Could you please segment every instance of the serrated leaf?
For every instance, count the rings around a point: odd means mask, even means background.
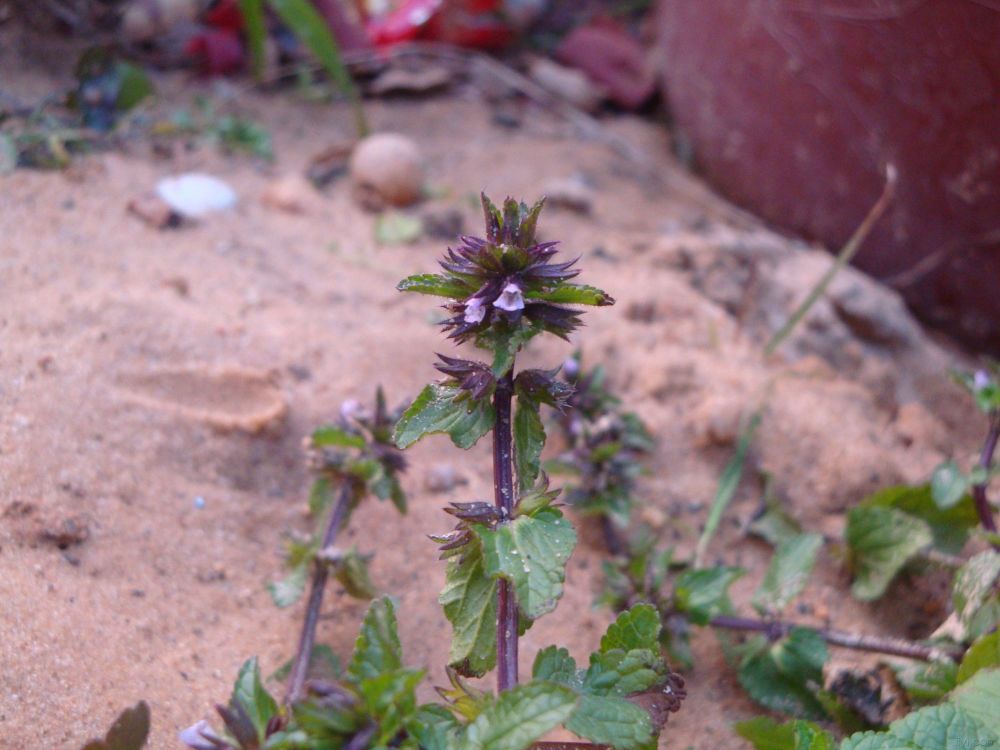
[[[931,484],[931,494],[934,502],[941,510],[946,510],[956,505],[963,497],[968,489],[969,483],[967,478],[954,461],[948,461],[937,467],[932,475]]]
[[[1000,669],[986,669],[978,672],[960,686],[954,690],[951,696],[951,702],[960,707],[963,711],[977,720],[995,734],[1000,735],[1000,713],[997,709],[1000,704]]]
[[[362,680],[359,685],[359,691],[364,699],[368,712],[377,722],[378,730],[372,738],[370,748],[387,747],[403,728],[415,711],[416,707],[415,689],[425,674],[424,670],[403,668],[382,673]]]
[[[331,447],[364,448],[366,443],[364,437],[336,426],[325,426],[315,430],[312,434],[311,439],[311,443],[317,447]]]
[[[627,651],[634,649],[646,649],[654,651],[658,648],[661,626],[660,615],[651,604],[640,603],[621,613],[609,627],[600,642],[600,651],[605,652],[615,649],[621,649]]]
[[[958,665],[951,661],[946,661],[926,663],[913,661],[891,664],[897,679],[906,692],[912,704],[924,704],[938,701],[956,686]]]
[[[472,527],[482,543],[484,567],[487,576],[503,578],[514,585],[519,609],[531,621],[553,610],[562,594],[566,564],[576,543],[576,531],[557,509],[544,508],[532,516],[520,516],[491,530],[478,524]]]
[[[656,650],[642,649],[635,649],[628,651],[617,649],[592,654],[589,667],[583,677],[582,691],[597,695],[615,695],[624,696],[648,690],[663,682],[667,669],[658,648]]]
[[[262,684],[261,675],[257,658],[253,657],[244,662],[238,673],[230,701],[231,705],[239,704],[250,720],[260,740],[264,739],[267,725],[270,720],[278,711],[277,703]]]
[[[333,574],[350,596],[361,599],[371,599],[377,595],[378,591],[371,582],[366,559],[357,552],[356,548],[352,547],[333,564]]]
[[[451,747],[452,737],[460,726],[454,714],[445,707],[438,704],[426,704],[419,707],[407,725],[407,731],[417,742],[421,750],[447,750]]]
[[[111,726],[103,739],[99,740],[92,740],[83,746],[82,750],[141,750],[146,744],[150,730],[150,710],[148,705],[145,701],[141,701],[134,706],[122,711]]]
[[[534,680],[550,681],[572,687],[579,682],[577,678],[577,664],[567,649],[552,645],[538,652],[534,661],[532,671],[532,676]]]
[[[920,519],[890,507],[860,506],[852,509],[848,514],[845,538],[849,548],[856,579],[852,586],[852,594],[859,599],[869,601],[880,597],[900,570],[920,551],[932,543],[933,537],[929,525]]]
[[[609,745],[617,750],[635,750],[648,744],[653,738],[653,730],[649,715],[645,710],[623,698],[604,696],[582,695],[576,708],[565,725],[568,730],[579,736],[596,743]]]
[[[446,297],[456,299],[462,299],[469,296],[472,292],[463,284],[446,276],[433,274],[420,274],[410,276],[400,281],[397,287],[397,291],[411,292]]]
[[[687,613],[693,623],[706,626],[711,618],[730,609],[728,594],[728,587],[743,574],[744,570],[732,567],[716,567],[684,571],[676,579],[674,591],[675,608],[679,611]]]
[[[915,486],[904,485],[887,488],[863,500],[862,507],[886,507],[893,508],[920,519],[927,523],[933,535],[935,547],[948,554],[959,554],[967,539],[969,530],[976,527],[978,523],[978,517],[971,497],[965,494],[956,505],[944,510],[938,507],[933,500],[930,484]]]
[[[954,611],[963,627],[968,630],[977,612],[988,599],[996,582],[1000,576],[1000,554],[990,549],[976,555],[958,570],[955,576],[952,592]]]
[[[496,663],[495,629],[497,620],[496,605],[497,580],[485,574],[482,549],[478,540],[470,544],[461,555],[448,561],[445,586],[438,598],[447,618],[454,628],[448,663],[461,674],[467,676],[481,676],[494,667]]]
[[[455,402],[455,397],[459,395],[460,389],[451,386],[432,384],[427,386],[404,413],[395,427],[394,441],[399,448],[405,449],[426,435],[436,433],[447,433],[457,447],[467,449],[473,445],[494,426],[494,408],[487,398],[476,402],[469,399]]]
[[[945,703],[940,705],[927,707],[911,713],[891,724],[888,733],[902,740],[910,742],[921,750],[963,750],[967,748],[994,746],[1000,739],[996,734],[971,713],[951,703]],[[995,717],[996,711],[994,703],[993,712]]]
[[[532,488],[539,474],[541,452],[545,444],[546,436],[545,429],[539,414],[539,405],[536,401],[518,396],[513,422],[514,457],[519,489],[523,493]]]
[[[965,654],[958,669],[956,681],[961,684],[972,678],[975,674],[984,669],[1000,667],[1000,631],[994,631],[976,640]]]
[[[753,596],[753,605],[759,612],[779,612],[801,592],[808,580],[815,562],[817,553],[822,545],[822,535],[809,533],[789,538],[779,544],[766,572],[763,581]]]
[[[371,603],[361,626],[348,672],[354,679],[359,681],[402,668],[402,650],[398,635],[395,607],[390,597],[381,597]]]
[[[310,565],[306,563],[293,568],[284,578],[277,581],[272,581],[267,584],[272,600],[277,607],[284,608],[291,606],[302,596],[309,578]]]
[[[754,700],[768,709],[807,719],[820,720],[826,718],[826,712],[814,693],[815,689],[822,686],[822,669],[827,657],[827,649],[824,639],[816,632],[805,628],[794,628],[787,637],[761,651],[749,655],[738,670],[739,681]]]
[[[576,706],[578,698],[576,694],[568,688],[547,682],[533,682],[516,686],[504,692],[471,723],[456,744],[456,750],[525,750],[538,739],[567,720]]]
[[[834,750],[835,740],[830,734],[814,723],[800,720],[793,723],[795,750]]]
[[[557,304],[573,304],[599,306],[614,305],[614,300],[606,292],[593,286],[568,283],[562,283],[552,288],[542,291],[527,291],[524,296],[529,299],[539,300]]]
[[[887,732],[866,731],[853,734],[841,743],[839,750],[918,750],[917,746],[910,742]]]

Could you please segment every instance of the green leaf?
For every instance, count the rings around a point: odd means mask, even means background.
[[[917,746],[910,742],[887,732],[867,731],[853,734],[841,743],[839,750],[918,750]]]
[[[976,555],[958,570],[955,576],[952,593],[954,610],[959,621],[968,632],[976,614],[990,596],[994,586],[1000,576],[1000,554],[990,549]]]
[[[419,293],[456,299],[464,299],[474,292],[462,283],[446,276],[434,274],[419,274],[407,277],[397,284],[398,291]]]
[[[485,572],[488,576],[504,578],[514,586],[519,609],[531,621],[553,610],[562,594],[566,563],[576,543],[576,532],[559,510],[544,508],[532,516],[522,516],[501,524],[494,531],[478,524],[472,527],[482,542]]]
[[[974,642],[964,656],[957,672],[957,683],[962,684],[974,676],[979,671],[989,668],[1000,667],[1000,631],[993,631]]]
[[[371,741],[370,748],[387,747],[398,734],[415,712],[416,706],[415,689],[424,676],[424,670],[403,668],[381,673],[363,680],[359,683],[359,690],[366,703],[369,714],[377,721],[378,731]]]
[[[938,508],[945,510],[952,508],[961,500],[968,490],[968,480],[954,461],[949,461],[942,464],[935,469],[931,481],[931,492],[933,501]]]
[[[763,515],[752,521],[748,529],[750,533],[762,538],[773,546],[776,547],[786,540],[798,536],[801,532],[801,528],[797,521],[793,518],[780,506],[771,506]]]
[[[475,343],[478,347],[492,351],[494,355],[492,366],[492,372],[497,379],[503,377],[513,366],[516,355],[525,344],[543,331],[542,326],[536,323],[530,323],[523,319],[517,326],[492,327],[478,336]]]
[[[826,718],[826,713],[813,691],[822,686],[822,669],[827,657],[826,643],[819,634],[812,630],[804,628],[794,628],[787,637],[761,651],[748,655],[739,669],[739,681],[754,700],[768,709],[808,719],[821,720]]]
[[[470,400],[454,401],[460,389],[435,383],[427,386],[404,413],[395,428],[394,441],[399,448],[405,449],[426,435],[434,433],[447,433],[457,447],[466,449],[472,446],[494,426],[494,408],[488,400],[474,401]]]
[[[795,721],[794,726],[795,750],[834,750],[835,740],[830,734],[814,723],[803,721]]]
[[[654,651],[658,649],[661,624],[657,610],[650,604],[640,603],[621,613],[608,628],[600,643],[600,651],[605,652],[617,649],[628,651],[634,649],[646,649]]]
[[[468,545],[462,555],[449,559],[446,572],[446,584],[439,597],[439,601],[447,618],[454,628],[448,663],[461,674],[467,676],[481,676],[493,668],[496,662],[495,630],[497,621],[496,602],[497,580],[485,574],[481,543],[477,540]]]
[[[382,597],[372,602],[362,624],[348,671],[351,676],[358,681],[374,677],[382,673],[402,669],[402,651],[397,631],[397,623],[394,604],[389,597]]]
[[[539,406],[537,402],[519,395],[514,415],[513,424],[514,457],[519,489],[522,493],[531,489],[539,474],[540,456],[546,440],[545,429],[539,414]]]
[[[342,447],[363,449],[366,444],[364,437],[336,426],[325,426],[315,430],[312,434],[311,439],[312,444],[316,447]]]
[[[415,739],[422,750],[449,750],[453,736],[460,726],[454,714],[445,707],[439,704],[426,704],[419,707],[406,727],[408,733]]]
[[[588,694],[626,696],[648,690],[662,683],[667,670],[658,647],[656,650],[642,649],[635,649],[628,651],[617,649],[591,654],[590,665],[583,677],[582,690]]]
[[[281,580],[269,582],[267,586],[275,605],[280,608],[285,608],[291,606],[302,596],[309,578],[310,564],[307,562],[294,568]]]
[[[309,511],[311,516],[318,518],[324,514],[327,508],[329,508],[332,500],[330,482],[327,477],[320,477],[316,479],[311,488],[308,503]]]
[[[912,704],[924,704],[938,701],[956,686],[958,665],[951,661],[925,663],[913,661],[891,664],[897,679],[906,692]]]
[[[737,734],[750,742],[755,750],[795,750],[795,728],[793,722],[779,723],[771,718],[763,717],[756,717],[735,724],[734,729]]]
[[[309,48],[318,59],[328,74],[344,95],[349,98],[354,106],[359,135],[367,134],[367,124],[360,106],[357,92],[349,72],[344,64],[338,47],[326,23],[315,7],[310,4],[308,0],[267,0],[271,6],[284,23],[305,46]]]
[[[524,296],[529,299],[540,300],[557,304],[572,304],[602,306],[614,304],[614,300],[604,291],[592,286],[567,283],[562,283],[555,287],[544,291],[527,291]]]
[[[255,79],[260,80],[264,73],[266,58],[266,40],[267,32],[263,4],[263,0],[240,0],[240,8],[244,21],[245,31],[251,59],[251,70]]]
[[[154,93],[154,87],[150,78],[143,68],[126,62],[117,62],[116,69],[119,85],[115,106],[118,111],[125,112],[137,106],[140,102]]]
[[[1000,704],[1000,669],[986,669],[978,672],[964,683],[953,691],[951,701],[966,713],[980,722],[995,734],[1000,735],[1000,713],[997,708]]]
[[[821,534],[808,533],[789,538],[779,544],[771,561],[760,586],[753,596],[754,607],[760,612],[779,612],[802,591],[814,566],[817,553],[823,542]]]
[[[141,701],[135,706],[122,711],[111,726],[103,739],[99,740],[92,740],[83,746],[82,750],[141,750],[146,744],[150,730],[150,710],[148,705],[145,701]]]
[[[948,554],[959,554],[967,539],[969,530],[978,526],[978,516],[970,496],[966,495],[955,505],[943,511],[933,500],[930,484],[917,486],[898,486],[887,488],[865,499],[861,505],[865,507],[890,507],[921,519],[928,524],[933,534],[935,547]]]
[[[674,595],[675,608],[679,611],[687,613],[692,622],[699,625],[707,625],[710,619],[729,610],[728,587],[745,573],[743,569],[731,567],[717,567],[685,571],[678,576],[675,582]]]
[[[259,739],[264,740],[267,725],[270,720],[278,711],[277,703],[263,686],[257,657],[253,657],[244,662],[238,673],[231,698],[231,704],[240,704],[251,721]]]
[[[333,574],[350,596],[361,599],[371,599],[377,595],[378,591],[371,582],[367,562],[365,558],[357,552],[356,548],[352,547],[337,560],[333,564]]]
[[[552,645],[538,652],[534,661],[532,671],[533,680],[551,681],[571,687],[578,683],[576,662],[566,649]]]
[[[852,509],[848,514],[845,536],[850,552],[855,575],[852,592],[858,599],[868,601],[876,599],[882,595],[898,572],[919,552],[932,543],[933,537],[929,525],[920,519],[893,508],[873,506],[860,506]]]
[[[741,480],[746,459],[752,439],[762,419],[762,409],[758,409],[752,415],[741,432],[734,455],[727,464],[720,478],[704,529],[696,547],[694,562],[696,568],[702,567],[709,542],[714,535],[725,511],[732,500]]]
[[[974,715],[951,703],[945,703],[940,705],[927,707],[912,713],[890,724],[889,733],[902,740],[911,742],[921,750],[962,750],[972,748],[993,746],[1000,740],[996,733],[979,721]],[[992,711],[996,714],[995,703]]]
[[[411,244],[419,240],[424,231],[423,221],[420,217],[407,214],[401,212],[391,211],[379,215],[376,219],[374,229],[375,241],[381,245],[392,245]]]
[[[547,682],[533,682],[516,686],[504,692],[469,725],[456,744],[456,750],[526,750],[532,743],[567,720],[574,710],[578,699],[576,694],[568,688]]]
[[[653,730],[649,715],[645,710],[623,698],[603,696],[582,695],[576,709],[565,724],[567,730],[594,743],[610,745],[617,750],[635,750],[649,744],[653,738]]]

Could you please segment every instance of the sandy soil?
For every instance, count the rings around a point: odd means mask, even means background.
[[[376,382],[400,402],[433,377],[432,352],[450,350],[433,324],[433,302],[395,293],[394,283],[408,273],[432,270],[443,241],[387,248],[374,243],[374,218],[354,204],[345,180],[312,197],[301,215],[270,208],[259,197],[276,176],[302,171],[314,153],[350,137],[351,119],[343,108],[244,93],[229,102],[269,127],[278,157],[272,166],[178,142],[167,157],[139,138],[119,151],[80,160],[64,174],[20,171],[0,181],[0,747],[72,749],[103,731],[119,710],[143,698],[153,707],[152,749],[176,748],[175,731],[212,712],[244,658],[257,653],[268,673],[290,656],[302,608],[278,611],[263,586],[279,573],[282,535],[306,525],[302,437],[331,417],[345,398],[369,399]],[[423,146],[437,197],[419,210],[457,209],[478,230],[470,198],[479,190],[534,199],[548,179],[580,173],[590,178],[599,199],[590,217],[553,207],[542,219],[542,233],[582,257],[583,279],[610,290],[618,305],[592,313],[578,338],[590,361],[603,360],[626,403],[642,412],[660,441],[642,492],[649,504],[642,518],[690,550],[730,451],[739,417],[770,395],[752,466],[775,472],[778,491],[806,526],[837,536],[844,507],[888,482],[921,480],[945,454],[964,457],[977,439],[977,424],[947,384],[945,370],[962,356],[931,340],[898,308],[870,318],[905,322],[906,342],[867,336],[829,304],[778,357],[764,358],[760,344],[827,261],[821,255],[778,237],[718,201],[671,162],[663,132],[627,117],[607,125],[644,151],[659,180],[649,181],[606,147],[572,138],[563,124],[536,110],[519,130],[499,127],[479,97],[468,96],[371,104],[376,129],[406,132]],[[374,501],[356,514],[347,537],[374,557],[376,585],[400,598],[405,653],[441,684],[449,631],[435,599],[444,575],[427,534],[451,527],[441,503],[490,496],[488,445],[463,455],[443,438],[414,448],[406,481],[412,509],[406,519]],[[736,748],[729,723],[760,712],[744,698],[710,633],[696,640],[697,668],[688,676],[690,697],[663,737],[669,747]],[[923,592],[920,616],[898,616],[917,596],[905,583],[888,603],[866,608],[848,599],[845,574],[828,551],[805,595],[805,619],[873,633],[921,635],[943,605],[938,594]],[[558,641],[582,658],[611,616],[592,607],[601,556],[597,534],[587,529],[570,565],[567,596],[522,642],[524,668],[539,647]],[[195,168],[227,180],[241,196],[237,209],[176,230],[155,230],[126,212],[127,201],[149,191],[158,178]],[[741,531],[759,504],[762,484],[751,470],[713,552],[752,571],[735,590],[746,603],[769,552]],[[364,606],[331,592],[319,638],[343,655],[349,651]],[[161,81],[164,113],[212,89],[173,75]],[[427,476],[444,463],[469,481],[445,497],[425,490]],[[525,362],[550,365],[568,355],[568,344],[533,345]],[[22,93],[66,83],[38,66],[25,68]],[[883,299],[855,274],[848,283]]]

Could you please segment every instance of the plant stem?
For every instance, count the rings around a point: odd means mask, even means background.
[[[320,613],[325,586],[329,575],[329,564],[319,556],[315,561],[307,608],[291,672],[288,689],[285,700],[286,704],[290,704],[301,698],[309,666],[315,640],[315,633]],[[320,555],[335,542],[338,533],[348,514],[352,492],[351,482],[346,480],[341,483],[340,492],[331,510],[330,516],[320,545]]]
[[[493,433],[493,462],[495,497],[495,505],[501,511],[502,523],[512,516],[514,501],[512,461],[511,407],[513,388],[513,367],[497,381],[494,397],[495,423]],[[502,579],[498,583],[497,606],[498,617],[497,630],[498,691],[503,691],[518,684],[518,614],[515,593],[509,582]]]
[[[987,488],[989,473],[1000,436],[1000,411],[991,415],[990,427],[982,449],[978,465],[986,472],[987,478],[983,483],[973,485],[971,489],[976,509],[983,528],[990,533],[997,533],[997,526],[987,496]],[[1000,544],[993,543],[994,549],[1000,549]]]
[[[962,657],[960,652],[933,647],[902,639],[860,635],[841,631],[816,628],[816,631],[831,645],[856,650],[880,653],[925,661],[958,660]],[[733,616],[718,616],[711,619],[709,624],[713,627],[762,633],[770,640],[776,640],[785,636],[799,624],[785,621],[763,620]]]

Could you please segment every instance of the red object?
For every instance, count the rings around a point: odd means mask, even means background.
[[[197,34],[188,41],[185,48],[187,55],[193,59],[200,72],[206,75],[223,75],[233,73],[242,69],[245,63],[245,51],[239,33],[229,29],[208,29]]]
[[[237,0],[219,0],[204,13],[203,20],[208,25],[220,29],[228,29],[234,31],[242,31],[244,27],[244,19]]]
[[[608,21],[597,21],[576,28],[567,35],[556,50],[555,55],[560,61],[584,72],[589,78],[603,87],[612,101],[628,109],[636,109],[648,100],[655,90],[655,80],[652,70],[647,64],[645,52],[641,45],[620,25]]]
[[[438,41],[465,47],[493,50],[506,46],[514,37],[513,30],[501,20],[500,13],[502,3],[498,0],[403,0],[394,10],[369,20],[366,27],[369,38],[378,47],[414,41],[419,39]]]
[[[973,343],[1000,353],[1000,5],[992,0],[697,0],[659,0],[659,27],[665,92],[678,127],[693,147],[697,165],[722,192],[776,224],[838,248],[855,229],[882,189],[883,163],[892,162],[900,172],[895,201],[860,251],[856,265],[898,288],[919,316]]]

